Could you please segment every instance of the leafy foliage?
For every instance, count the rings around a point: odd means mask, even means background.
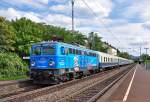
[[[10,21],[7,21],[5,18],[1,17],[0,18],[0,77],[5,77],[20,76],[21,74],[25,75],[23,74],[28,70],[23,66],[26,66],[22,60],[22,56],[29,56],[29,53],[31,45],[38,42],[52,40],[54,35],[58,37],[62,38],[65,40],[62,42],[71,43],[77,43],[84,46],[89,45],[89,48],[99,51],[104,51],[104,53],[107,49],[108,48],[104,48],[101,39],[96,33],[92,32],[91,32],[89,37],[88,37],[77,31],[72,32],[64,28],[54,26],[50,25],[46,25],[45,23],[36,23],[28,19],[23,17],[23,18]]]
[[[101,37],[99,37],[97,33],[91,32],[90,34],[89,32],[88,42],[89,48],[95,50],[103,52],[107,52],[107,49],[109,48],[103,47],[103,42],[101,41]]]
[[[14,30],[12,26],[10,25],[8,21],[4,20],[6,19],[2,17],[0,17],[0,50],[10,51],[14,51],[14,46],[13,46],[15,42],[14,38],[15,38]]]
[[[16,48],[16,52],[18,52],[20,56],[21,55],[25,55],[23,54],[29,55],[29,48],[30,48],[32,43],[34,42],[34,43],[42,41],[47,41],[52,39],[53,35],[57,35],[55,36],[64,38],[64,42],[68,43],[77,42],[82,45],[86,44],[85,43],[85,41],[86,37],[79,32],[72,32],[68,30],[67,30],[64,28],[57,27],[50,25],[46,25],[43,23],[36,23],[30,20],[25,18],[20,18],[22,19],[17,19],[12,21],[12,25],[16,31],[15,30],[16,38],[16,42],[15,44]]]
[[[42,35],[44,32],[43,28],[45,28],[40,24],[36,24],[38,23],[33,22],[30,20],[25,18],[22,18],[18,20],[17,18],[15,21],[12,21],[12,26],[14,27],[16,36],[16,42],[15,44],[16,48],[15,50],[18,54],[19,52],[19,55],[25,54],[29,54],[29,49],[31,45],[32,42],[36,42],[34,43],[41,41],[42,39]]]
[[[27,70],[27,65],[24,63],[22,61],[20,57],[17,57],[19,56],[14,53],[2,52],[0,54],[0,79],[2,78],[13,77],[18,76],[25,75],[25,73],[28,69]]]
[[[150,56],[147,54],[142,54],[140,57],[143,61],[150,60]]]
[[[129,53],[125,52],[122,52],[118,51],[118,56],[121,57],[128,59],[131,59],[131,55],[130,57]]]

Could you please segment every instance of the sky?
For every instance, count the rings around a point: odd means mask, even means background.
[[[148,52],[150,55],[150,4],[150,0],[75,0],[75,30],[81,32],[86,35],[90,32],[94,32],[98,33],[99,36],[102,37],[102,40],[107,42],[114,46],[122,51],[126,51],[133,55],[138,56],[140,53],[140,47],[141,45],[142,53],[146,53],[144,48],[149,48]],[[6,19],[10,20],[18,18],[25,17],[32,20],[36,22],[45,22],[43,23],[64,27],[70,30],[71,28],[71,0],[0,0],[0,16],[6,17]],[[87,6],[88,4],[89,8]]]

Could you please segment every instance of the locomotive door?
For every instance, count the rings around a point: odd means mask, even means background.
[[[84,53],[83,51],[80,57],[80,65],[81,69],[85,68],[85,58]]]

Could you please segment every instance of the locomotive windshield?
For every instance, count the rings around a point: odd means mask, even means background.
[[[47,45],[41,44],[43,45],[37,45],[32,47],[32,55],[54,55],[55,53],[55,47],[52,45],[45,44]]]
[[[41,46],[36,46],[32,47],[32,55],[40,55],[41,53]]]
[[[46,45],[42,46],[42,54],[54,55],[55,53],[55,48],[52,46],[48,45],[44,46]]]

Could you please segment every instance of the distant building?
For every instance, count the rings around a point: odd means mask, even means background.
[[[113,47],[113,46],[106,42],[102,42],[104,43],[103,46],[108,48],[107,53],[113,55],[115,55],[116,57],[117,53],[117,48]]]

